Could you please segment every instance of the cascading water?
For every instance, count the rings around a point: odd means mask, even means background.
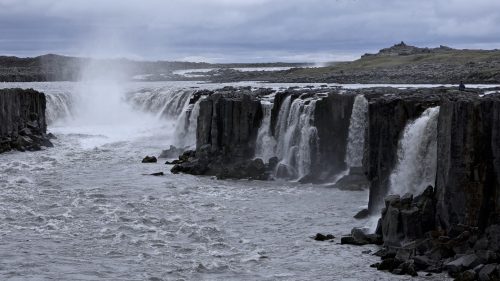
[[[175,138],[174,142],[176,146],[184,148],[184,147],[193,148],[196,146],[196,139],[197,119],[199,114],[200,102],[206,97],[202,96],[193,104],[188,101],[177,120],[175,131]]]
[[[361,167],[363,160],[363,155],[365,140],[365,132],[367,123],[368,103],[367,99],[362,95],[358,95],[355,99],[353,106],[350,122],[349,129],[347,147],[346,156],[345,161],[348,167]]]
[[[284,116],[279,116],[278,121],[278,137],[279,141],[277,149],[277,155],[280,160],[280,164],[286,165],[289,176],[296,178],[301,178],[309,174],[311,166],[311,152],[316,150],[318,141],[317,130],[313,125],[316,100],[312,98],[304,98],[301,96],[293,101],[290,106],[289,96],[285,101],[280,109],[280,114],[286,115],[286,123]]]
[[[276,141],[273,135],[272,135],[270,123],[271,123],[271,112],[273,107],[272,103],[266,101],[262,101],[261,104],[264,115],[262,123],[259,129],[257,137],[256,146],[255,157],[260,158],[267,162],[270,158],[274,157],[274,154],[276,145]]]
[[[411,193],[415,195],[422,193],[425,188],[429,185],[435,186],[437,158],[437,126],[440,107],[433,107],[425,110],[419,118],[412,122],[406,125],[403,136],[398,145],[398,161],[395,168],[390,177],[390,193],[402,195],[406,193]]]
[[[281,105],[276,126],[275,134],[276,134],[278,142],[276,149],[276,153],[280,159],[281,158],[283,157],[284,151],[283,151],[285,146],[284,143],[285,141],[284,136],[286,132],[287,128],[287,122],[290,109],[291,101],[291,96],[287,96]]]
[[[67,93],[47,93],[46,96],[47,103],[46,110],[46,115],[47,123],[50,125],[60,120],[64,120],[73,116],[72,110],[73,102],[71,94]]]
[[[135,109],[147,112],[155,113],[158,117],[169,118],[177,118],[181,113],[187,109],[186,107],[188,102],[194,91],[192,89],[169,87],[170,88],[148,89],[144,89],[137,91],[128,93],[127,100]]]
[[[194,103],[190,102],[195,90],[186,88],[171,87],[167,88],[163,87],[158,89],[144,89],[137,91],[128,93],[127,100],[136,109],[145,112],[150,112],[156,114],[157,118],[162,118],[176,122],[174,133],[174,141],[175,146],[183,148],[187,147],[192,148],[196,145],[196,133],[197,119],[199,111],[199,104],[204,97],[203,95]]]

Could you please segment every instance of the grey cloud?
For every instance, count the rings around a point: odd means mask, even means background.
[[[289,60],[307,59],[322,60],[353,58],[365,52],[371,52],[402,40],[421,46],[435,46],[441,44],[464,47],[497,47],[500,43],[500,17],[497,12],[500,8],[500,2],[496,0],[452,0],[448,1],[430,0],[304,0],[187,0],[179,1],[141,0],[122,1],[82,0],[0,0],[0,53],[23,55],[36,55],[47,52],[56,52],[74,55],[123,56],[151,59],[172,59],[193,58],[220,61],[236,60],[240,61]]]

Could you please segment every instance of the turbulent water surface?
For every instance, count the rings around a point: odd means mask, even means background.
[[[48,127],[57,137],[54,148],[32,153],[11,152],[0,155],[0,280],[391,280],[407,278],[387,274],[368,267],[379,259],[361,251],[376,250],[374,246],[358,247],[338,244],[339,238],[332,242],[316,242],[309,237],[319,232],[332,233],[338,237],[349,232],[352,227],[365,225],[367,221],[355,221],[352,216],[367,204],[367,193],[340,190],[286,182],[220,181],[212,178],[170,174],[169,166],[162,164],[140,164],[145,155],[156,155],[175,141],[175,118],[170,119],[143,112],[116,112],[122,110],[134,110],[123,105],[105,105],[100,108],[87,103],[89,112],[83,113],[77,110]],[[62,92],[76,95],[79,88],[81,98],[92,98],[93,87],[81,88],[71,83],[32,83],[28,84],[1,84],[2,87],[18,86],[31,87],[51,93]],[[129,90],[180,86],[175,84],[131,84]],[[143,175],[162,171],[166,176],[158,177]],[[103,110],[115,118],[101,116]],[[110,86],[107,93],[117,90]]]

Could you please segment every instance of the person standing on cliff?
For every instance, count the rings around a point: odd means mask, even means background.
[[[465,90],[465,86],[463,82],[464,81],[460,81],[459,88],[458,86],[459,91],[464,91]]]

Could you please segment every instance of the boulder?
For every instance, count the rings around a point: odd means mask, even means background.
[[[319,233],[317,233],[314,237],[313,239],[317,241],[324,241],[333,240],[335,237],[331,234],[326,234],[326,235]]]
[[[142,163],[157,163],[157,158],[154,156],[145,156],[147,157],[143,158]]]
[[[354,218],[359,219],[363,219],[369,216],[370,213],[369,213],[368,209],[363,209],[360,211],[355,215],[354,214]]]
[[[497,266],[499,265],[495,264],[487,264],[480,270],[478,276],[480,281],[487,281],[494,280],[498,280],[498,276]]]
[[[482,262],[476,254],[470,254],[458,258],[446,264],[445,263],[445,268],[449,273],[453,275],[465,270],[472,269],[482,263]]]

